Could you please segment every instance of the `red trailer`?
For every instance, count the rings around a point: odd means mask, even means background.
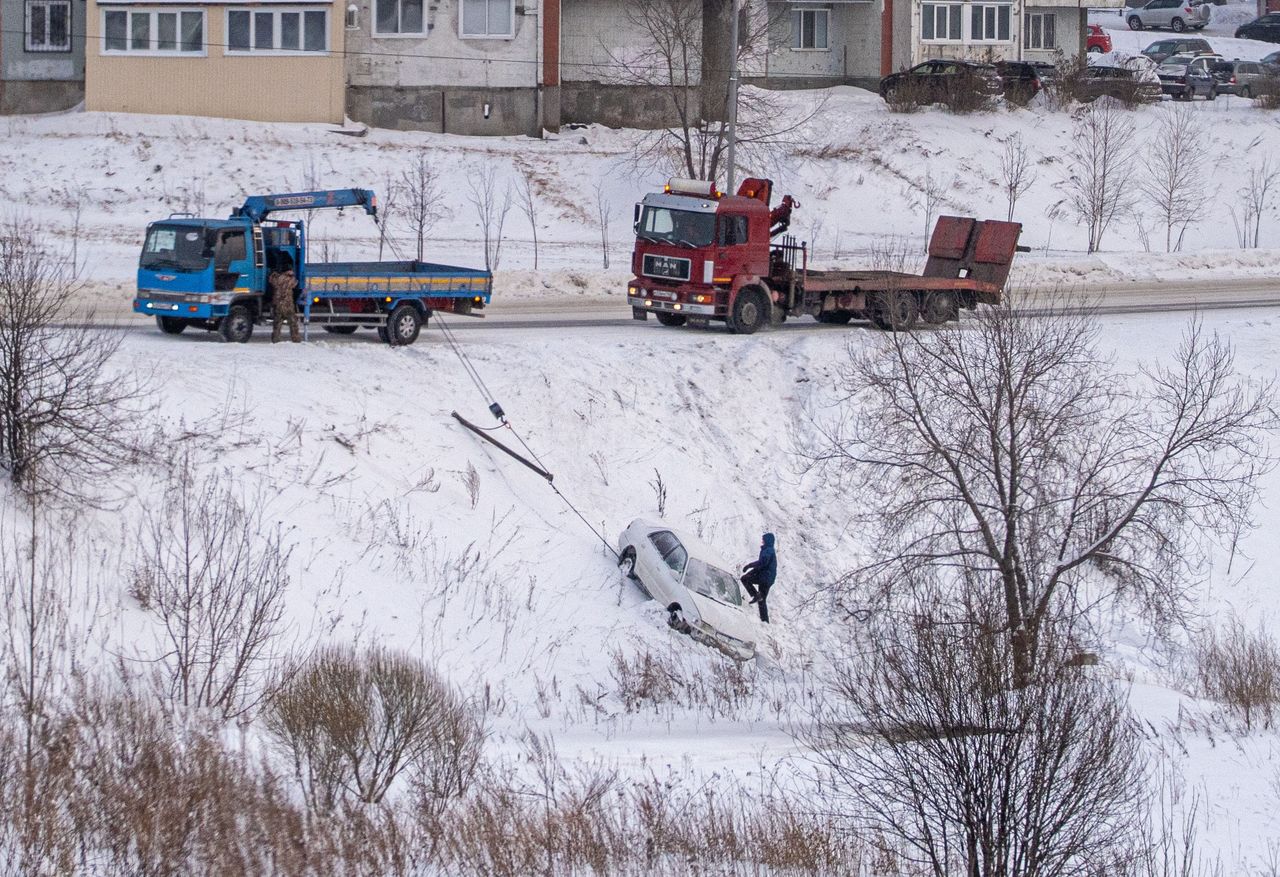
[[[923,275],[891,270],[810,271],[806,246],[785,235],[796,202],[788,195],[770,210],[772,182],[764,179],[746,179],[735,196],[722,195],[708,182],[673,179],[662,193],[651,193],[635,208],[636,239],[628,297],[635,319],[644,320],[652,311],[663,325],[682,326],[689,318],[725,321],[732,331],[749,335],[769,323],[805,314],[827,323],[846,323],[853,319],[868,319],[881,328],[908,330],[918,322],[937,324],[958,319],[960,310],[999,302],[1019,242],[1020,223],[941,216],[934,228]]]

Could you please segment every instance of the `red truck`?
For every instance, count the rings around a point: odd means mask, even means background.
[[[820,271],[809,269],[807,246],[784,234],[797,203],[788,195],[771,209],[772,181],[752,178],[744,181],[735,196],[718,193],[711,182],[672,179],[663,192],[647,194],[635,210],[635,244],[627,299],[637,320],[645,320],[652,312],[664,326],[681,326],[691,319],[726,321],[731,331],[749,335],[767,324],[806,313],[825,323],[847,323],[853,319],[868,319],[882,329],[909,330],[919,321],[935,325],[958,319],[960,310],[999,302],[1022,231],[1020,223],[942,216],[934,227],[923,275],[888,270]]]

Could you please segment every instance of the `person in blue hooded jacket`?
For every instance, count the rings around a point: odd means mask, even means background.
[[[741,578],[741,582],[751,597],[750,603],[758,604],[760,619],[768,624],[769,620],[766,600],[768,593],[776,578],[777,564],[775,548],[775,537],[773,533],[764,533],[758,559],[743,568],[744,574]]]

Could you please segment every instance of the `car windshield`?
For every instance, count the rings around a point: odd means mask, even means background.
[[[686,587],[696,593],[727,604],[737,606],[742,605],[742,596],[739,584],[732,574],[694,558],[689,561],[684,583]]]
[[[715,213],[687,211],[654,206],[645,206],[637,231],[638,235],[647,240],[690,247],[702,247],[710,245],[713,241],[715,222]]]
[[[1159,72],[1180,73],[1184,72],[1190,62],[1189,58],[1173,57],[1162,62],[1159,68]]]
[[[156,224],[148,230],[140,262],[142,269],[165,269],[181,271],[200,271],[208,266],[211,254],[205,245],[205,231],[202,227],[186,225],[168,225]]]

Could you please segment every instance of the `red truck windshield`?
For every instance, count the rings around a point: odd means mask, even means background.
[[[638,237],[656,243],[667,243],[694,248],[709,246],[714,240],[715,213],[677,210],[654,206],[645,206],[637,230]]]

